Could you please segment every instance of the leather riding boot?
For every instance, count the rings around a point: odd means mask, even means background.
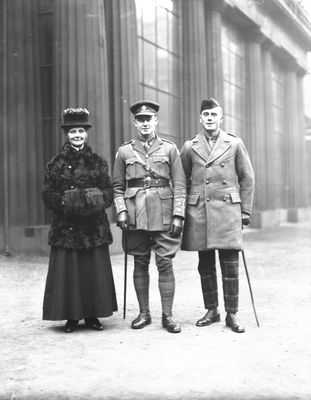
[[[245,328],[241,325],[235,313],[232,313],[228,312],[226,318],[226,326],[230,327],[232,330],[233,331],[237,333],[243,333],[245,332]]]
[[[219,322],[220,320],[220,315],[218,312],[217,308],[213,308],[215,309],[209,309],[206,314],[202,318],[197,321],[196,326],[203,327],[203,326],[207,326],[215,322]]]
[[[179,324],[173,319],[172,315],[168,315],[163,313],[162,316],[162,325],[168,332],[173,333],[177,333],[181,332],[181,329]]]
[[[151,316],[149,311],[145,312],[140,312],[138,316],[132,321],[131,325],[132,329],[141,329],[145,327],[147,325],[151,324],[152,320],[151,321]]]

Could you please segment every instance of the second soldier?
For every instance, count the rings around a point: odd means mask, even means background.
[[[155,259],[159,275],[158,281],[162,308],[162,325],[168,332],[177,333],[181,331],[180,325],[173,319],[172,310],[175,288],[175,280],[172,263],[173,258],[180,247],[183,222],[185,211],[186,183],[179,153],[174,143],[158,136],[156,130],[158,123],[159,104],[152,101],[143,100],[131,105],[130,110],[134,117],[134,124],[138,130],[136,138],[120,146],[116,156],[113,175],[114,200],[117,214],[117,225],[123,230],[127,230],[127,246],[128,254],[134,255],[134,285],[139,305],[139,313],[130,326],[134,329],[140,329],[151,323],[151,315],[149,307],[149,266],[151,255],[151,249],[155,254]]]

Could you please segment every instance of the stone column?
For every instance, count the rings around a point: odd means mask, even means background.
[[[205,13],[206,35],[206,43],[207,47],[206,51],[207,63],[207,97],[213,97],[223,104],[223,73],[221,41],[222,13],[226,7],[224,0],[205,0]]]
[[[139,74],[139,61],[137,37],[137,22],[135,0],[110,0],[106,2],[107,18],[107,33],[108,31],[107,44],[108,48],[109,82],[111,127],[113,132],[112,139],[112,152],[115,153],[120,144],[136,135],[136,129],[132,123],[129,106],[140,99]]]
[[[266,139],[265,143],[266,148],[261,151],[265,151],[266,157],[266,172],[265,176],[266,180],[266,200],[268,209],[272,210],[277,207],[276,203],[278,192],[276,183],[280,181],[281,177],[277,175],[280,171],[275,166],[276,152],[281,150],[276,148],[275,131],[275,123],[273,105],[273,78],[272,55],[276,48],[276,46],[271,41],[265,40],[262,47],[263,71],[263,81],[265,86],[264,97],[264,112],[265,116],[264,120],[265,124],[264,128],[264,132]]]
[[[246,31],[244,36],[246,40],[246,132],[246,144],[250,154],[255,174],[256,184],[254,202],[254,212],[253,224],[259,227],[261,226],[261,219],[260,212],[267,209],[267,189],[266,178],[267,174],[266,167],[267,163],[266,150],[265,116],[264,95],[264,80],[262,54],[261,44],[265,39],[259,29],[255,28]]]
[[[288,220],[291,222],[297,222],[300,218],[302,210],[307,205],[306,174],[305,131],[303,124],[303,98],[301,78],[301,71],[295,60],[284,52],[281,55],[286,70],[285,75],[285,107],[287,148],[287,167],[286,171],[287,183],[287,192]]]
[[[306,145],[306,127],[304,109],[304,96],[303,79],[306,71],[299,67],[297,69],[297,79],[298,109],[299,138],[300,146],[300,155],[299,160],[301,161],[300,176],[301,198],[301,207],[308,207],[308,173],[309,173],[308,169]]]
[[[184,101],[183,118],[183,133],[184,139],[188,139],[200,130],[199,118],[201,100],[206,97],[208,92],[207,87],[207,65],[206,50],[207,48],[205,30],[204,1],[200,0],[191,1],[187,0],[180,0],[182,7],[182,43],[183,47],[182,51],[183,75],[183,97]]]
[[[57,140],[56,145],[58,152],[63,136],[59,127],[61,120],[61,113],[64,108],[80,106],[88,108],[90,112],[90,120],[93,126],[90,131],[89,142],[95,151],[103,155],[111,164],[109,98],[106,33],[105,24],[105,15],[104,2],[100,0],[56,0],[54,13],[55,17],[55,91],[56,95],[55,114],[56,127],[55,128]]]
[[[41,198],[42,175],[44,168],[42,156],[43,152],[39,77],[40,71],[38,53],[37,6],[36,2],[25,2],[17,0],[8,0],[0,4],[1,32],[0,36],[2,40],[0,68],[3,78],[0,82],[1,98],[1,111],[0,122],[2,130],[0,144],[1,169],[0,186],[3,178],[4,188],[0,187],[0,206],[4,211],[5,226],[8,232],[9,225],[14,226],[34,225],[42,222],[43,214],[43,206]],[[2,204],[2,194],[5,197]]]

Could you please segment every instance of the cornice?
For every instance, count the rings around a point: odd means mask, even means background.
[[[284,0],[270,0],[268,1],[264,1],[261,6],[263,11],[272,16],[275,20],[279,20],[281,24],[288,27],[293,33],[301,42],[307,51],[311,51],[311,20],[309,23],[306,18],[302,18],[302,14],[294,11],[299,9],[295,8],[289,6],[289,2]],[[298,7],[297,5],[294,7]]]

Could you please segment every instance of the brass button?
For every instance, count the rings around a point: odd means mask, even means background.
[[[226,165],[223,163],[220,164],[222,168],[223,167]]]
[[[227,184],[227,181],[225,180],[223,180],[223,184]]]

